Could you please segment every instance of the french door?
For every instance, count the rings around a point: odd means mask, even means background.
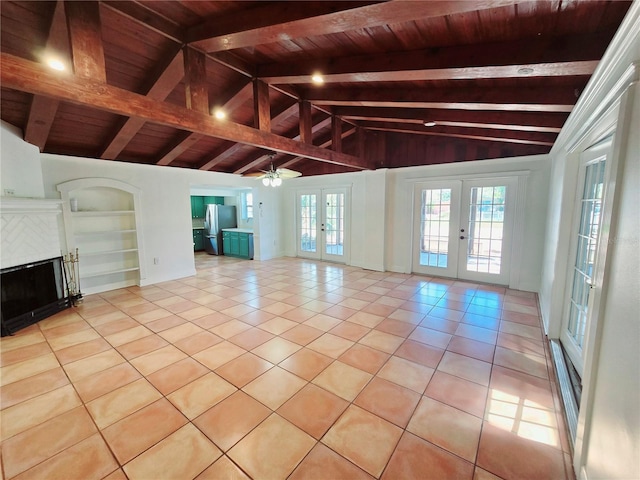
[[[579,188],[576,200],[575,218],[573,224],[571,255],[573,263],[569,273],[565,298],[566,298],[560,340],[566,353],[578,374],[582,376],[584,365],[584,348],[590,324],[590,306],[592,302],[592,288],[598,250],[598,242],[600,231],[603,194],[604,194],[606,159],[611,142],[605,143],[582,153],[578,182]]]
[[[512,177],[494,179],[451,180],[428,182],[416,185],[414,203],[414,227],[413,272],[505,285],[509,283],[509,268],[516,195],[517,179]]]
[[[298,192],[297,199],[297,255],[302,257],[346,263],[348,258],[349,221],[348,188],[335,188],[333,189],[316,189]]]

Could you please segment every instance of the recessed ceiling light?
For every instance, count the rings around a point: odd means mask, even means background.
[[[324,83],[324,80],[323,76],[319,73],[314,73],[311,78],[312,82],[315,84],[319,85]]]
[[[226,114],[223,110],[218,108],[219,109],[215,109],[214,113],[214,117],[220,120],[222,120],[226,118]]]
[[[427,127],[431,127],[436,126],[436,122],[434,121],[426,121],[422,124]]]
[[[66,68],[65,63],[60,60],[56,58],[50,58],[46,60],[47,65],[51,68],[58,71],[64,71]]]
[[[517,71],[519,74],[526,75],[531,74],[534,72],[533,68],[527,67],[522,67],[517,70]]]

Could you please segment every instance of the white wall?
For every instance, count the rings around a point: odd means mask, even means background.
[[[512,288],[529,291],[537,291],[540,285],[542,252],[547,209],[550,160],[547,155],[433,165],[389,170],[387,185],[386,266],[388,270],[407,273],[411,271],[411,237],[413,217],[412,203],[415,183],[438,179],[443,177],[474,178],[478,176],[496,177],[518,175],[527,177],[524,208],[524,226],[522,243],[513,245],[514,258],[511,266],[519,271],[514,271],[510,285]]]
[[[254,232],[254,258],[262,261],[284,256],[285,254],[285,233],[284,229],[282,192],[280,188],[266,187],[261,185],[253,190],[254,212],[253,230]]]
[[[411,271],[411,240],[413,183],[438,177],[490,175],[501,176],[519,174],[526,175],[527,180],[525,206],[524,238],[522,244],[514,247],[521,259],[519,274],[515,278],[514,288],[536,292],[540,283],[544,233],[547,207],[550,162],[548,156],[518,158],[392,169],[299,178],[287,181],[282,188],[284,193],[283,220],[286,255],[295,256],[296,193],[305,190],[348,186],[351,190],[351,249],[348,264],[378,271],[386,270],[407,273]]]
[[[44,198],[42,173],[40,167],[40,153],[37,147],[22,141],[22,132],[15,127],[0,120],[0,195],[7,196]]]
[[[42,172],[45,196],[49,198],[60,198],[55,185],[78,178],[101,177],[116,179],[140,188],[142,209],[141,213],[147,277],[142,281],[145,285],[187,276],[195,274],[190,203],[190,196],[192,185],[216,185],[223,189],[253,186],[252,179],[246,179],[233,175],[185,169],[116,162],[92,159],[42,154]],[[159,259],[159,264],[153,264],[154,257]]]
[[[640,215],[637,210],[640,203],[640,112],[640,85],[635,85],[635,103],[629,128],[634,134],[629,136],[624,162],[616,190],[618,198],[617,224],[609,244],[610,256],[608,266],[611,275],[606,290],[599,358],[596,370],[590,429],[587,439],[585,469],[588,479],[623,479],[640,478],[640,237]]]
[[[611,105],[615,105],[617,96],[626,90],[631,103],[627,104],[623,95],[622,116],[612,118],[616,133],[613,154],[617,156],[619,173],[615,185],[615,201],[611,218],[603,218],[604,225],[610,224],[606,271],[603,284],[594,286],[601,299],[596,334],[590,341],[592,345],[587,355],[574,462],[575,474],[582,479],[640,479],[640,249],[640,122],[640,88],[637,83],[640,63],[640,2],[634,2],[621,26],[560,134],[551,152],[553,163],[540,295],[540,307],[550,338],[557,338],[560,333],[567,272],[571,265],[568,257],[576,188],[576,176],[579,153],[611,129],[604,121]],[[635,85],[628,87],[634,77]]]
[[[349,227],[350,245],[347,264],[373,270],[384,270],[385,213],[386,195],[386,170],[381,170],[306,177],[301,177],[285,181],[281,189],[283,196],[282,238],[285,240],[284,251],[287,256],[296,256],[296,193],[312,189],[347,187],[350,191],[350,223]]]

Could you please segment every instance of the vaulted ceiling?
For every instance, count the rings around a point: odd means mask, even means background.
[[[43,2],[1,1],[1,119],[23,130],[25,140],[44,152],[242,174],[268,168],[270,152],[276,152],[273,163],[308,175],[547,153],[620,24],[631,2],[582,0],[326,1],[283,2],[247,1],[157,1]],[[53,57],[62,62],[63,72],[51,68],[48,63]],[[312,82],[313,74],[322,75],[322,84]]]

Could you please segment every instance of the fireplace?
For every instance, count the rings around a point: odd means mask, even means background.
[[[62,256],[50,259],[4,269],[0,271],[1,309],[1,335],[6,336],[69,307],[71,302],[65,295],[64,275],[62,261]]]
[[[60,256],[62,251],[60,239],[61,201],[55,199],[0,197],[0,273],[2,336],[7,335],[47,317],[69,306],[69,302],[65,298],[65,289],[63,264]]]

